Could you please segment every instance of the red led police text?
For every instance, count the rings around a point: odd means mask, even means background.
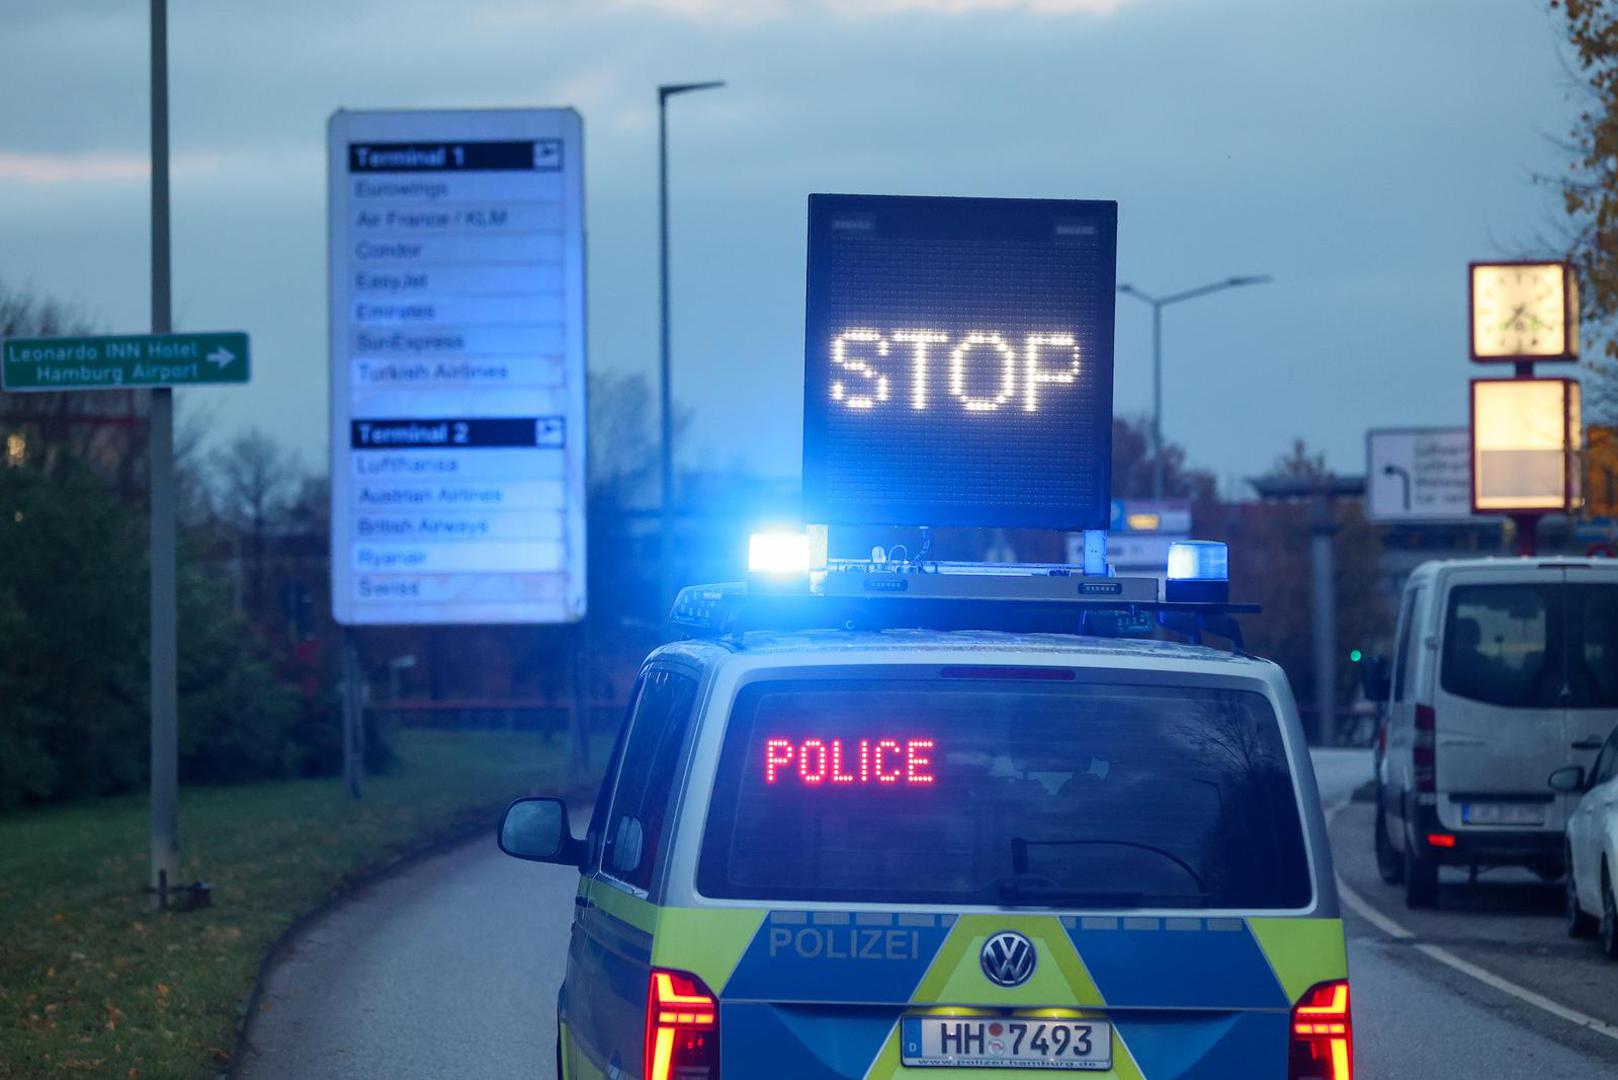
[[[862,739],[846,743],[841,739],[771,737],[765,741],[764,777],[766,784],[776,784],[784,779],[794,779],[806,786],[832,785],[837,786],[867,785],[888,786],[931,785],[937,780],[931,771],[935,741],[931,739]]]

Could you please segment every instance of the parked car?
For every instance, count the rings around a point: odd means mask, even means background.
[[[1576,937],[1599,936],[1603,950],[1613,959],[1618,959],[1618,827],[1618,727],[1614,728],[1589,772],[1578,766],[1568,766],[1551,773],[1550,786],[1560,792],[1581,796],[1566,825],[1566,900],[1569,935]]]
[[[1608,733],[1618,722],[1618,562],[1609,559],[1515,558],[1425,562],[1410,576],[1402,595],[1391,675],[1381,690],[1388,717],[1377,759],[1376,857],[1383,880],[1403,883],[1408,906],[1436,905],[1439,866],[1525,866],[1551,881],[1562,875],[1566,858],[1565,827],[1578,795],[1546,789],[1545,777],[1564,767],[1591,769]]]

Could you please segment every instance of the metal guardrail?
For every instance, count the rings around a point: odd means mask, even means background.
[[[379,719],[390,721],[401,727],[446,730],[495,730],[564,733],[570,729],[573,710],[570,705],[561,705],[545,700],[516,698],[408,699],[366,702],[365,710]],[[619,724],[625,709],[624,702],[591,702],[588,706],[590,730],[608,730]]]

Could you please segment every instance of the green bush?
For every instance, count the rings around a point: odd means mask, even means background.
[[[302,755],[292,739],[301,707],[298,693],[290,686],[278,680],[257,641],[240,618],[231,614],[226,587],[187,565],[180,570],[177,586],[179,629],[178,679],[180,698],[179,735],[180,773],[184,781],[231,782],[298,775]]]
[[[144,723],[145,568],[143,524],[87,467],[67,459],[47,474],[31,466],[0,468],[0,740],[0,804],[130,789],[146,775],[147,751]]]
[[[57,460],[48,474],[32,466],[0,467],[0,806],[134,790],[145,783],[149,761],[147,538],[144,516],[114,493],[90,468],[71,460]],[[339,718],[328,679],[320,679],[322,692],[307,700],[277,669],[265,643],[231,608],[229,589],[183,552],[177,576],[180,777],[186,782],[222,782],[329,773],[340,764]],[[378,758],[388,750],[378,739]]]

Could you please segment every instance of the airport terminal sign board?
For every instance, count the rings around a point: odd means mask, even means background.
[[[1471,492],[1471,440],[1467,427],[1450,428],[1416,428],[1371,430],[1367,433],[1366,506],[1368,519],[1378,523],[1464,523],[1473,519]]]
[[[6,340],[0,350],[0,386],[7,392],[97,390],[248,383],[250,362],[248,335],[238,332],[110,336]]]
[[[1117,206],[1111,201],[1020,200],[838,195],[812,195],[809,204],[805,385],[804,486],[806,518],[816,523],[996,526],[1101,529],[1108,528]]]
[[[582,127],[577,112],[554,110],[337,112],[329,125],[330,296],[333,611],[342,624],[570,623],[585,612],[585,364]]]

